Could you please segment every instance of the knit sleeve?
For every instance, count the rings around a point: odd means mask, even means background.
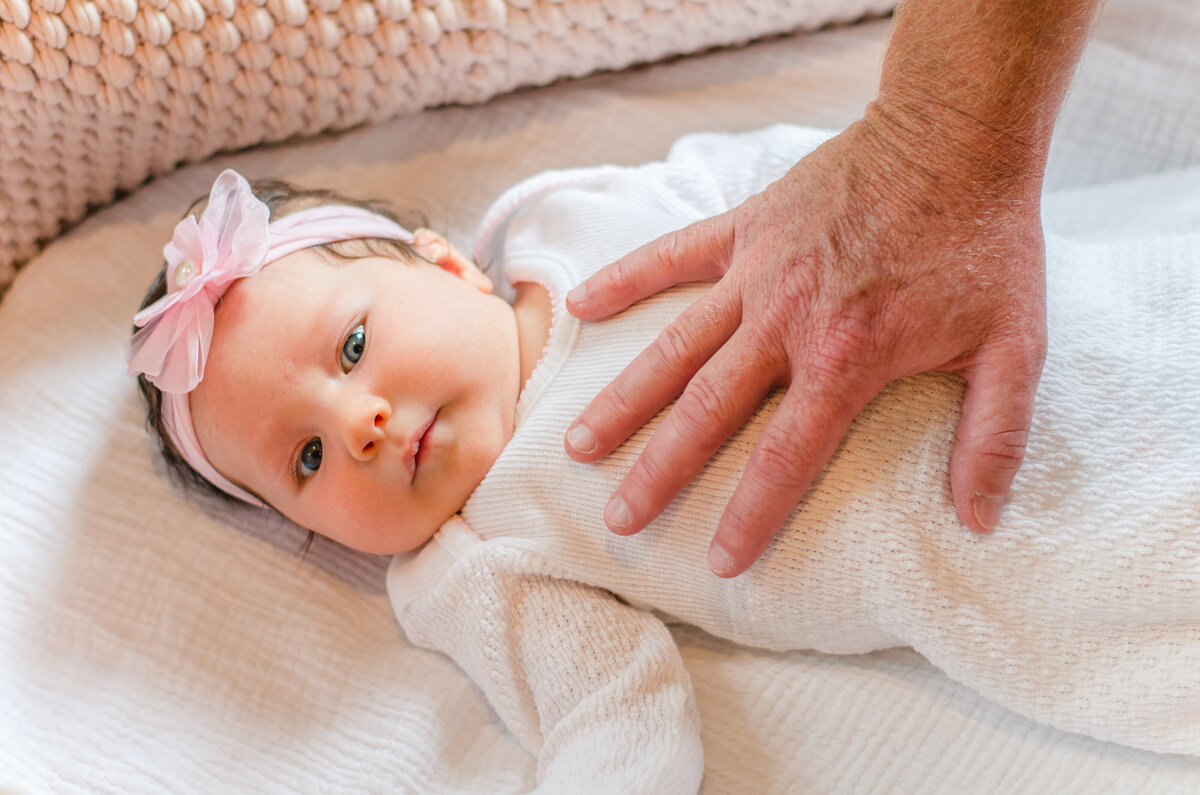
[[[448,654],[479,685],[503,721],[526,748],[537,757],[538,792],[689,793],[697,791],[704,770],[698,716],[689,679],[674,641],[660,619],[623,603],[605,591],[550,576],[531,555],[515,549],[480,544],[457,561],[435,586],[398,610],[399,620],[414,643]]]

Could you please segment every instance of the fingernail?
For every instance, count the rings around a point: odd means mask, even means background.
[[[994,530],[998,523],[1006,500],[1003,496],[985,495],[977,492],[973,497],[972,505],[975,517],[979,524],[988,530]]]
[[[591,453],[595,448],[597,443],[594,434],[586,425],[581,424],[577,424],[567,431],[567,442],[574,450],[580,453]]]
[[[617,532],[628,529],[631,523],[631,513],[626,503],[622,498],[615,496],[609,502],[604,511],[604,519],[607,526],[615,532]]]
[[[718,544],[714,543],[710,547],[708,554],[708,564],[711,570],[719,576],[726,576],[731,573],[733,567],[733,563],[732,559],[726,551]]]
[[[587,301],[587,288],[586,283],[577,286],[570,290],[567,295],[567,301],[568,301],[576,305],[581,305]]]

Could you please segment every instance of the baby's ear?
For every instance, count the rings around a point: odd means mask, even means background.
[[[445,270],[457,276],[483,293],[491,293],[493,288],[492,280],[485,274],[467,257],[440,235],[432,230],[421,228],[414,233],[413,248],[421,256]]]

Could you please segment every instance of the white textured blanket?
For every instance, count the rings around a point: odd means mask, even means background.
[[[0,670],[0,789],[21,792],[519,792],[533,780],[532,761],[498,723],[478,690],[448,660],[405,643],[382,590],[386,561],[348,554],[320,542],[300,561],[301,532],[253,512],[229,514],[181,499],[154,462],[141,410],[118,353],[134,309],[181,211],[224,167],[384,198],[421,211],[465,248],[485,208],[508,186],[547,168],[660,160],[671,142],[689,131],[755,129],[781,120],[834,129],[853,120],[874,91],[887,24],[873,23],[512,95],[475,108],[447,108],[329,137],[221,158],[157,180],[118,205],[84,222],[28,265],[0,305]],[[956,684],[908,649],[856,656],[753,652],[685,627],[672,628],[697,691],[706,755],[704,792],[928,792],[1195,793],[1200,759],[1139,751],[1034,724]],[[1110,0],[1058,130],[1049,176],[1054,191],[1199,165],[1200,6],[1169,0]],[[1137,213],[1140,199],[1113,207],[1114,226]],[[1111,460],[1130,477],[1145,465]],[[1153,491],[1145,506],[1162,510]]]

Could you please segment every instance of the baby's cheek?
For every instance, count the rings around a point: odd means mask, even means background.
[[[479,482],[495,462],[501,453],[508,440],[503,428],[497,425],[482,429],[463,442],[462,447],[464,466],[461,473],[460,485],[465,486],[469,493]]]

